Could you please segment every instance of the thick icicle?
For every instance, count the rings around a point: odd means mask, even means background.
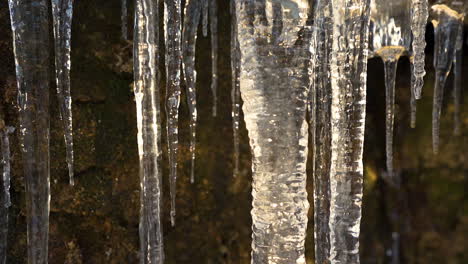
[[[121,28],[122,38],[126,40],[128,39],[128,15],[127,0],[121,0]]]
[[[332,92],[331,115],[331,129],[332,133],[331,144],[332,153],[331,157],[330,182],[331,189],[330,216],[329,226],[330,230],[330,263],[359,263],[359,239],[362,201],[363,166],[362,161],[365,121],[366,93],[367,62],[368,48],[369,0],[332,0],[333,20],[333,49],[331,55],[331,72]]]
[[[166,52],[165,56],[167,80],[166,105],[168,140],[169,152],[170,174],[169,178],[170,182],[171,210],[171,224],[175,226],[175,220],[176,210],[175,205],[176,191],[177,169],[178,137],[178,113],[180,101],[180,92],[181,94],[180,83],[181,53],[181,0],[164,0],[164,20]]]
[[[240,153],[239,146],[240,142],[239,137],[240,115],[241,108],[240,103],[241,98],[240,97],[240,53],[238,40],[237,35],[238,27],[237,22],[235,0],[231,0],[231,5],[230,9],[231,13],[231,64],[232,82],[231,93],[232,111],[231,111],[233,130],[233,144],[234,148],[233,163],[234,161],[233,176],[236,177],[239,173],[239,159]]]
[[[435,46],[434,55],[435,81],[433,102],[432,123],[433,149],[434,153],[437,154],[439,150],[439,138],[440,118],[442,107],[445,83],[453,62],[455,56],[458,33],[463,25],[463,20],[464,14],[458,12],[443,4],[431,6],[436,18],[432,21],[435,31]]]
[[[212,110],[213,116],[217,116],[217,98],[218,76],[217,66],[218,58],[218,17],[217,19],[218,13],[217,0],[210,0],[209,13],[210,21],[211,47],[212,69],[212,75],[211,88],[213,99],[213,106]]]
[[[135,8],[134,49],[134,65],[135,95],[137,112],[138,136],[138,144],[140,164],[140,199],[141,203],[140,212],[140,263],[149,264],[162,264],[164,260],[162,228],[161,220],[162,176],[158,161],[161,154],[161,125],[159,92],[158,86],[160,78],[158,70],[159,59],[158,52],[159,35],[158,24],[159,19],[158,8],[159,1],[149,0],[137,0]]]
[[[411,60],[412,78],[411,86],[412,92],[412,100],[416,99],[420,99],[424,82],[425,70],[425,48],[426,46],[425,35],[428,18],[429,9],[428,6],[428,0],[411,0],[411,19],[412,43],[412,56]],[[413,115],[415,115],[415,101],[413,106],[412,104],[412,120],[412,128],[415,121]]]
[[[399,58],[406,52],[410,52],[411,34],[410,22],[411,18],[410,2],[407,0],[396,0],[389,2],[385,0],[373,0],[371,6],[371,19],[373,23],[373,54],[383,59],[385,70],[386,111],[386,159],[387,171],[391,176],[393,172],[393,138],[395,97],[395,83],[397,66]]]
[[[66,158],[68,167],[70,184],[74,186],[73,165],[74,160],[73,145],[72,111],[72,103],[70,87],[70,73],[71,61],[70,57],[71,51],[71,30],[73,6],[73,0],[52,0],[52,10],[54,25],[55,49],[55,63],[56,75],[57,91],[60,113],[64,128],[64,135],[66,147]]]
[[[304,247],[306,233],[308,205],[306,187],[306,165],[308,132],[305,118],[309,81],[308,67],[310,58],[309,43],[311,30],[308,25],[310,14],[308,0],[273,1],[237,0],[236,8],[239,48],[241,53],[240,72],[240,87],[246,124],[249,135],[253,158],[252,170],[253,174],[253,208],[251,212],[253,224],[252,245],[252,263],[291,264],[305,264]]]
[[[201,12],[200,0],[189,0],[186,2],[185,11],[184,24],[182,38],[183,64],[183,70],[187,91],[187,100],[190,116],[190,131],[191,137],[190,142],[191,164],[191,177],[190,177],[192,184],[194,181],[195,151],[196,141],[197,110],[196,105],[196,79],[197,73],[195,67],[195,59],[196,47],[197,33]]]
[[[312,138],[312,143],[314,155],[313,165],[314,183],[314,225],[315,251],[315,259],[316,263],[329,263],[330,249],[330,230],[328,225],[330,213],[330,186],[331,142],[331,128],[330,117],[331,95],[330,64],[330,59],[329,55],[332,47],[332,33],[331,4],[331,0],[319,0],[315,4],[314,30],[312,40],[312,76],[310,95],[310,111],[309,113]]]
[[[461,132],[460,109],[462,85],[462,70],[463,48],[463,27],[461,27],[458,33],[455,53],[454,62],[454,88],[453,92],[454,102],[454,134],[459,136]]]
[[[5,127],[0,133],[1,139],[1,143],[2,165],[3,169],[2,173],[3,191],[3,196],[1,200],[0,211],[0,264],[6,264],[7,249],[8,227],[8,209],[11,205],[10,190],[10,173],[11,169],[10,164],[10,149],[9,134],[15,131],[13,127]]]
[[[48,3],[44,0],[10,0],[9,4],[12,27],[18,89],[19,127],[20,142],[23,159],[23,164],[26,192],[26,208],[28,236],[28,264],[47,264],[48,250],[48,239],[50,191],[49,142],[49,33]]]

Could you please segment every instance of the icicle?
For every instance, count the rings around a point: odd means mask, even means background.
[[[411,90],[410,105],[410,126],[411,128],[415,128],[416,126],[416,119],[417,107],[417,103],[413,89]]]
[[[209,10],[210,22],[211,44],[212,69],[212,78],[211,87],[213,99],[213,116],[217,116],[217,97],[218,75],[217,71],[218,53],[218,23],[217,12],[218,14],[217,0],[210,0]]]
[[[253,224],[252,247],[252,263],[291,264],[305,264],[304,245],[306,233],[308,205],[306,187],[306,165],[308,132],[305,118],[309,81],[308,65],[310,58],[309,43],[311,35],[308,23],[310,8],[307,0],[275,1],[237,0],[236,3],[239,49],[241,53],[240,72],[240,88],[243,101],[243,109],[253,157],[253,208],[251,212]],[[268,23],[275,20],[281,23]]]
[[[3,189],[2,206],[0,206],[0,264],[6,264],[7,249],[8,227],[8,209],[11,205],[10,190],[10,173],[11,169],[10,164],[10,149],[9,134],[14,132],[14,127],[6,127],[0,132],[1,140],[2,164],[3,170],[2,175]]]
[[[181,49],[181,0],[164,0],[164,19],[165,31],[166,53],[166,65],[167,83],[166,104],[167,122],[168,140],[169,152],[170,174],[171,213],[171,224],[175,226],[175,218],[176,212],[175,205],[176,191],[177,169],[178,137],[178,110],[180,102],[180,95],[181,91],[180,86]]]
[[[392,252],[391,250],[392,258],[391,263],[394,264],[399,264],[400,262],[400,254],[399,250],[400,244],[400,237],[398,232],[392,232]]]
[[[158,162],[161,154],[161,127],[159,90],[158,86],[160,78],[158,70],[159,58],[158,53],[159,33],[158,26],[159,16],[158,11],[159,1],[149,0],[137,0],[135,8],[134,49],[134,64],[135,94],[137,113],[139,158],[140,162],[140,184],[141,188],[140,199],[141,203],[140,212],[140,246],[141,250],[140,263],[149,264],[162,264],[164,260],[161,214],[162,184],[161,169]]]
[[[54,25],[55,49],[55,63],[56,73],[57,91],[60,113],[64,128],[64,135],[66,146],[66,158],[68,166],[70,185],[74,185],[73,166],[74,159],[73,148],[72,110],[72,103],[70,87],[70,70],[71,62],[70,58],[71,48],[71,30],[73,6],[73,0],[52,0],[52,9]]]
[[[1,133],[0,132],[1,140],[2,159],[3,171],[2,173],[3,177],[3,184],[4,189],[3,189],[5,197],[3,200],[4,202],[4,206],[7,207],[11,206],[10,189],[10,173],[11,169],[10,162],[10,151],[9,134],[13,133],[15,129],[12,127],[5,127]]]
[[[460,109],[460,105],[462,85],[462,70],[463,48],[463,26],[461,26],[458,33],[456,47],[454,62],[454,89],[453,93],[454,101],[454,135],[460,135],[461,133]]]
[[[386,164],[388,173],[393,173],[393,131],[394,125],[395,91],[395,83],[397,66],[398,60],[400,55],[393,57],[384,59],[385,74],[386,108]]]
[[[187,92],[187,100],[189,108],[190,117],[190,130],[191,138],[190,142],[191,164],[191,177],[190,177],[192,184],[194,181],[195,151],[196,139],[197,112],[196,103],[196,79],[195,60],[197,33],[201,12],[201,8],[199,0],[187,0],[185,8],[185,13],[182,39],[183,61],[183,69]]]
[[[0,264],[6,264],[7,254],[8,231],[8,229],[9,208],[4,206],[0,206]]]
[[[121,27],[122,37],[124,40],[128,40],[128,27],[127,25],[128,17],[127,0],[121,0]]]
[[[312,138],[312,145],[314,148],[313,172],[314,176],[314,214],[315,252],[315,259],[316,263],[327,263],[330,256],[330,230],[328,225],[330,214],[330,181],[329,177],[331,157],[331,130],[330,115],[331,97],[330,66],[329,54],[331,50],[332,40],[331,0],[319,0],[315,4],[314,30],[312,40],[312,77],[310,95],[310,108],[309,113]]]
[[[203,8],[202,9],[203,20],[202,21],[202,32],[204,37],[207,37],[208,35],[208,27],[209,9],[209,1],[211,0],[199,0],[202,1]]]
[[[332,153],[331,158],[330,182],[331,190],[330,217],[329,225],[330,231],[330,242],[331,246],[330,263],[359,263],[359,240],[361,213],[363,172],[362,157],[364,138],[366,95],[366,78],[368,46],[369,0],[332,0],[333,20],[333,50],[331,54],[331,72],[332,92],[331,115],[331,129],[332,133],[331,144]]]
[[[391,176],[393,173],[393,138],[395,94],[395,83],[397,66],[399,58],[406,52],[410,50],[411,36],[411,30],[410,26],[411,16],[410,2],[406,0],[393,1],[389,2],[385,0],[373,0],[371,7],[371,18],[373,22],[373,48],[374,54],[378,56],[383,60],[385,68],[386,113],[386,157],[387,171]]]
[[[26,208],[28,236],[28,264],[47,264],[48,248],[48,240],[50,189],[49,144],[49,47],[49,30],[48,5],[46,0],[9,0],[9,6],[12,26],[18,88],[19,130],[26,190]]]
[[[412,56],[411,60],[412,78],[411,86],[412,92],[412,100],[416,99],[420,99],[424,82],[425,70],[425,50],[426,44],[425,39],[425,35],[428,17],[428,0],[411,0],[411,29],[413,38],[412,45]],[[415,126],[416,103],[413,104],[411,109],[412,117],[411,127]]]
[[[231,13],[231,60],[232,82],[231,95],[232,107],[232,111],[231,113],[233,121],[233,139],[234,153],[233,157],[234,163],[233,174],[235,178],[239,173],[239,158],[240,154],[239,147],[239,137],[240,115],[240,82],[239,78],[240,72],[240,53],[238,40],[237,35],[238,28],[237,21],[236,13],[235,0],[231,0],[231,5],[230,9]]]
[[[439,149],[439,136],[440,118],[442,107],[445,82],[450,71],[455,55],[458,32],[463,25],[463,15],[450,8],[446,5],[433,5],[432,9],[436,16],[436,19],[432,21],[435,31],[435,39],[434,62],[435,74],[436,78],[435,82],[433,104],[432,122],[433,150],[436,155]]]

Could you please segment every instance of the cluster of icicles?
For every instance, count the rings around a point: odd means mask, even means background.
[[[411,127],[415,126],[416,101],[423,92],[425,32],[429,13],[428,0],[231,0],[231,19],[232,114],[234,137],[234,175],[238,174],[240,105],[241,98],[253,156],[253,226],[252,263],[305,263],[304,248],[307,219],[306,165],[308,132],[311,134],[314,157],[314,188],[316,263],[358,263],[363,173],[362,159],[365,119],[367,58],[373,55],[384,60],[386,86],[387,170],[392,176],[393,167],[392,152],[396,65],[400,56],[409,55],[412,67],[411,110]],[[49,144],[48,5],[47,0],[9,0],[18,86],[19,132],[26,184],[28,239],[28,263],[47,263],[48,248],[49,188]],[[134,71],[140,165],[141,197],[140,235],[141,263],[164,263],[161,218],[161,169],[158,163],[161,153],[161,131],[159,74],[157,68],[160,63],[159,30],[159,0],[135,0]],[[217,0],[186,0],[184,11],[179,0],[164,0],[164,31],[167,83],[166,107],[170,170],[171,222],[175,224],[175,200],[177,172],[178,130],[178,112],[181,90],[181,69],[185,80],[190,117],[192,171],[190,178],[194,181],[195,142],[197,121],[195,56],[198,25],[202,24],[203,36],[210,34],[212,51],[212,69],[213,115],[216,115],[217,63]],[[453,63],[455,75],[455,131],[460,132],[461,65],[465,6],[464,0],[445,0],[432,5],[435,40],[434,67],[436,71],[433,116],[433,152],[439,149],[439,123],[445,82]],[[70,74],[71,29],[73,0],[51,0],[54,26],[57,94],[64,127],[70,182],[73,186],[73,149]],[[0,263],[6,263],[6,239],[7,235],[10,179],[10,161],[9,136],[15,129],[3,124],[0,133],[3,170],[3,185],[0,227]],[[122,36],[127,39],[127,0],[122,0]],[[305,120],[307,111],[311,120]]]

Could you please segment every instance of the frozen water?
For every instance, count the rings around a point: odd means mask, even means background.
[[[240,87],[246,124],[249,135],[253,158],[253,208],[251,212],[253,221],[252,250],[252,263],[291,264],[305,264],[304,247],[306,233],[308,204],[306,188],[307,124],[305,119],[309,80],[308,66],[310,58],[309,44],[310,40],[310,8],[307,0],[265,1],[239,0],[236,4],[237,34],[241,56],[240,65]]]
[[[362,160],[364,137],[366,97],[367,61],[368,51],[368,34],[370,3],[365,0],[332,0],[333,34],[333,41],[331,57],[331,74],[332,90],[331,113],[331,150],[330,189],[331,194],[329,227],[330,231],[330,263],[359,263],[359,240],[362,200],[363,167]]]
[[[19,132],[19,136],[22,154],[26,194],[26,207],[28,238],[28,264],[47,264],[48,250],[48,238],[50,199],[49,133],[49,72],[50,68],[49,57],[49,28],[48,5],[46,0],[9,0],[10,15],[13,34],[13,45],[15,54],[16,74],[18,86]]]
[[[158,22],[158,1],[148,0],[137,0],[135,7],[134,54],[134,64],[135,94],[137,113],[139,160],[140,164],[140,224],[139,228],[140,236],[140,264],[162,264],[164,260],[162,228],[161,220],[162,178],[161,169],[158,162],[161,155],[161,130],[160,105],[158,84],[160,79],[157,67],[159,63],[158,46],[159,37]]]

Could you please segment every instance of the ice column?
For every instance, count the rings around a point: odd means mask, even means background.
[[[331,105],[331,149],[330,190],[331,196],[329,229],[330,227],[330,263],[359,263],[359,240],[362,200],[363,167],[362,160],[364,137],[366,97],[367,60],[368,50],[368,32],[370,4],[368,0],[332,0],[333,36],[331,59],[332,100]]]
[[[310,16],[308,0],[287,0],[283,1],[271,0],[262,1],[248,0],[240,0],[236,2],[237,34],[241,56],[240,65],[240,91],[244,102],[243,107],[253,158],[252,170],[253,174],[253,208],[251,212],[253,222],[252,263],[293,264],[305,264],[304,245],[306,233],[308,204],[306,189],[306,164],[308,131],[305,117],[309,83],[308,65],[310,58],[310,28],[308,24]]]

